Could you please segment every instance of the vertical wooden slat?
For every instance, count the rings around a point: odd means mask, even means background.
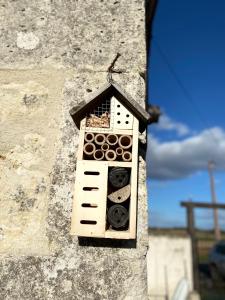
[[[71,234],[82,236],[87,236],[104,237],[105,231],[106,210],[107,192],[108,170],[108,162],[84,161],[78,161],[77,164],[76,178],[74,196],[72,218],[71,230]],[[82,207],[82,203],[83,204],[97,205],[97,207]],[[91,224],[91,220],[97,223],[95,224]],[[93,188],[93,190],[85,190],[89,188]],[[100,173],[95,175],[94,173]],[[90,224],[87,223],[90,221]],[[89,172],[93,172],[89,174]]]
[[[133,139],[132,154],[132,158],[131,179],[131,187],[130,208],[130,226],[129,224],[130,238],[135,240],[136,236],[136,229],[137,209],[137,182],[138,162],[138,138],[139,130],[138,132],[139,124],[138,120],[134,117],[133,126]]]
[[[188,231],[190,235],[192,243],[192,251],[193,269],[194,284],[194,288],[197,292],[199,289],[199,268],[198,251],[196,234],[195,230],[194,213],[194,206],[190,205],[186,207],[187,211],[187,223]]]

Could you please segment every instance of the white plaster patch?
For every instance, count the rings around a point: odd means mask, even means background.
[[[63,280],[62,285],[63,291],[66,292],[70,292],[72,289],[72,282],[69,280]]]
[[[31,50],[35,49],[38,45],[39,43],[39,39],[34,33],[30,32],[31,33],[18,32],[17,35],[17,47],[22,49]]]

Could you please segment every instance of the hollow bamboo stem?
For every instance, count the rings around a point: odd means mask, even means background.
[[[122,148],[121,147],[117,147],[119,148],[116,148],[116,152],[117,156],[122,156],[123,152],[124,152]]]
[[[94,159],[97,160],[102,160],[104,157],[104,152],[102,150],[98,149],[94,152]]]
[[[92,156],[94,153],[96,149],[95,145],[92,143],[86,143],[84,146],[84,153],[88,156]]]
[[[109,161],[114,161],[115,160],[117,156],[116,157],[116,152],[113,150],[107,150],[105,154],[106,159]]]
[[[109,145],[114,146],[118,143],[118,136],[115,134],[108,134],[106,138],[106,141]]]
[[[85,133],[85,137],[84,138],[87,143],[90,143],[94,141],[94,134],[90,132],[86,132],[88,133]]]
[[[104,134],[98,133],[100,134],[96,134],[95,138],[95,142],[97,145],[101,145],[105,143],[106,138]]]
[[[106,143],[105,143],[101,145],[101,150],[105,151],[109,150],[109,145]]]
[[[125,151],[122,156],[123,161],[129,162],[130,160],[131,162],[132,157],[131,152],[127,151]]]
[[[121,135],[119,138],[119,139],[118,143],[121,148],[125,149],[129,149],[132,145],[132,137],[128,135]]]

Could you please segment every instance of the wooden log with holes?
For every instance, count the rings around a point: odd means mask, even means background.
[[[116,168],[112,168],[109,173],[109,183],[115,188],[121,188],[128,184],[130,179],[130,177],[129,172],[127,168],[119,167],[114,167]]]
[[[126,227],[127,224],[129,219],[129,213],[127,209],[123,206],[119,204],[115,204],[109,208],[107,216],[108,221],[111,226],[116,229],[120,229]]]
[[[116,203],[122,203],[127,200],[130,196],[131,190],[130,184],[108,195],[108,199],[113,202]]]

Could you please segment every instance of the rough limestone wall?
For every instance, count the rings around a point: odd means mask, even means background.
[[[8,300],[27,299],[102,299],[147,299],[146,255],[148,246],[147,229],[147,209],[145,161],[139,156],[138,223],[137,243],[100,240],[80,239],[69,235],[73,190],[75,180],[76,154],[79,133],[69,114],[69,109],[106,83],[107,69],[118,51],[122,54],[115,66],[124,72],[112,76],[129,93],[143,105],[145,97],[145,83],[138,73],[145,69],[145,39],[144,0],[87,0],[2,0],[0,4],[0,140],[0,299]]]

